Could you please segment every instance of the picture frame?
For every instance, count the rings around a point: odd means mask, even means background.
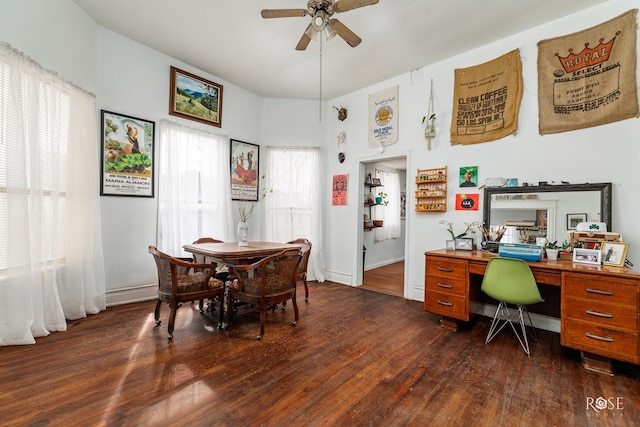
[[[105,110],[101,110],[101,179],[100,196],[119,196],[154,197],[154,150],[155,122],[123,114]]]
[[[465,167],[460,167],[459,172],[459,187],[478,187],[478,166],[467,166]]]
[[[587,214],[585,213],[569,213],[571,214],[567,214],[567,230],[575,230],[577,225],[581,222],[586,222],[587,220]]]
[[[461,250],[472,251],[473,249],[473,242],[474,242],[473,238],[456,238],[455,241],[455,250]]]
[[[590,249],[574,248],[573,253],[573,263],[581,263],[595,265],[601,265],[601,259],[602,253],[600,250]]]
[[[259,149],[259,145],[233,139],[230,139],[230,176],[232,200],[259,201],[259,162],[260,158]]]
[[[624,266],[629,246],[629,243],[625,242],[603,242],[601,250],[602,256],[602,264],[605,265],[621,267]]]
[[[372,178],[372,181],[373,185],[377,186],[381,186],[382,184],[380,179],[378,178]]]
[[[455,245],[455,241],[453,240],[446,240],[446,250],[454,250],[456,249]]]
[[[348,174],[341,174],[339,175],[333,175],[332,182],[332,206],[346,206],[348,203]]]
[[[218,127],[221,127],[222,119],[223,86],[172,66],[170,68],[170,99],[169,114],[175,116]]]
[[[546,228],[548,225],[548,210],[546,209],[539,209],[537,210],[536,211],[536,226],[538,227],[542,227]]]

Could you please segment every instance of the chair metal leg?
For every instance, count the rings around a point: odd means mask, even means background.
[[[488,344],[503,328],[507,323],[506,318],[507,318],[504,314],[504,310],[507,310],[507,317],[508,315],[508,309],[505,303],[500,302],[497,308],[488,334],[485,341],[485,344]]]
[[[527,326],[525,322],[523,312],[526,312],[529,323],[532,333],[532,337],[537,343],[537,335],[531,321],[529,314],[525,305],[518,305],[517,310],[517,317],[511,315],[510,310],[506,303],[500,301],[498,306],[485,341],[486,345],[503,329],[506,324],[510,325],[525,353],[530,357],[530,349],[527,337]],[[520,324],[520,333],[514,324],[514,320]]]

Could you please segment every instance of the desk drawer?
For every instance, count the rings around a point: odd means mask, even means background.
[[[448,259],[439,257],[427,256],[425,274],[428,275],[435,275],[452,279],[457,279],[466,280],[468,274],[467,271],[467,262],[462,260]]]
[[[620,331],[616,329],[598,326],[592,323],[584,322],[572,319],[562,319],[561,345],[589,352],[618,360],[634,363],[638,363],[638,358],[637,335],[629,332]]]
[[[427,291],[426,293],[424,306],[426,311],[461,320],[469,321],[469,316],[467,308],[467,301],[465,297],[434,291]]]
[[[634,280],[627,280],[619,278],[613,279],[605,277],[594,279],[592,275],[566,274],[563,289],[563,300],[566,298],[580,298],[589,300],[630,306],[637,310],[637,290],[638,282]]]
[[[637,312],[635,307],[605,303],[604,302],[573,298],[569,299],[565,299],[565,303],[562,306],[562,318],[570,318],[597,324],[604,327],[614,327],[624,329],[633,333],[637,333]]]
[[[427,275],[426,278],[426,283],[425,283],[427,291],[434,291],[463,296],[466,296],[466,291],[467,289],[465,280],[439,276],[433,275]]]

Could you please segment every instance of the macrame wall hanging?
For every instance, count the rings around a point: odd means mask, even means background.
[[[436,138],[435,121],[436,116],[434,112],[433,87],[433,79],[431,79],[429,97],[429,101],[427,115],[423,117],[422,121],[425,126],[425,132],[424,134],[427,141],[427,146],[428,150],[431,150],[431,145],[432,139]]]

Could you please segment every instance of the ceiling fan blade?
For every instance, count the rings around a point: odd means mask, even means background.
[[[336,19],[330,19],[328,25],[342,38],[352,47],[356,47],[360,44],[362,40],[353,32],[347,27],[338,20]]]
[[[336,12],[343,12],[366,6],[377,4],[380,0],[339,0],[333,4],[333,10]]]
[[[295,49],[301,51],[305,50],[308,46],[310,42],[312,39],[313,32],[315,31],[312,26],[312,24],[309,24],[306,29],[298,43]]]
[[[261,16],[266,19],[271,18],[297,17],[303,17],[308,14],[307,10],[303,9],[263,9],[261,12]]]

